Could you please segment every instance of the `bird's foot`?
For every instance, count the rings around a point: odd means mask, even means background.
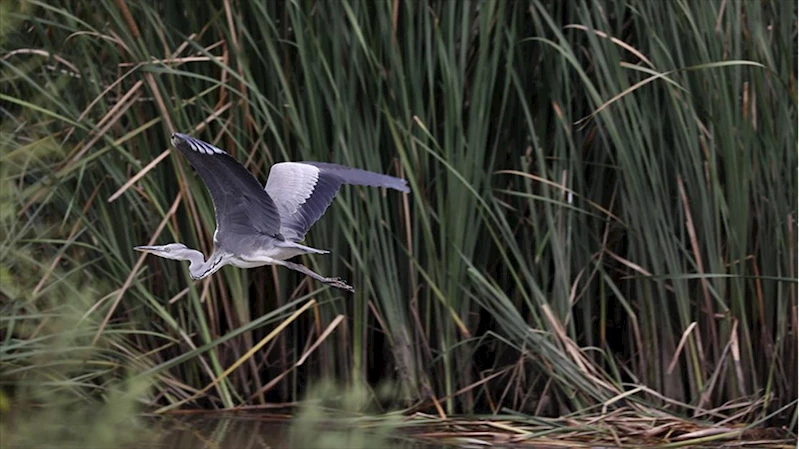
[[[340,278],[336,277],[337,278],[327,278],[324,284],[354,293],[355,289],[349,285]]]

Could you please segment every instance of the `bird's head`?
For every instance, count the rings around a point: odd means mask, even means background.
[[[169,243],[171,244],[152,246],[140,246],[134,247],[135,250],[156,255],[163,258],[175,260],[188,260],[188,252],[193,251],[181,243]]]

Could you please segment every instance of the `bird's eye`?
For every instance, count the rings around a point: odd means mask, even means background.
[[[165,253],[166,252],[170,252],[171,250],[171,249],[167,247],[168,248],[164,248]]]

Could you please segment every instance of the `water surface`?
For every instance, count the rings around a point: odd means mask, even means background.
[[[297,448],[310,449],[364,449],[376,447],[398,449],[441,449],[454,447],[444,444],[433,444],[410,438],[391,437],[364,429],[333,424],[327,426],[319,425],[304,429],[299,424],[290,425],[286,420],[267,417],[165,417],[156,420],[152,444],[147,445],[154,449],[293,449]]]

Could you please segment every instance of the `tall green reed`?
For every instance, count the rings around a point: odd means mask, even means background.
[[[55,6],[31,1],[9,14],[18,24],[4,45],[2,99],[14,124],[4,128],[11,151],[22,153],[31,133],[48,137],[65,153],[33,171],[17,166],[4,178],[24,187],[17,213],[32,225],[12,228],[14,247],[39,247],[44,261],[65,254],[76,274],[114,286],[92,311],[104,333],[138,329],[128,342],[147,359],[160,392],[151,402],[163,411],[186,405],[220,408],[294,400],[314,378],[334,377],[356,384],[398,380],[400,404],[446,413],[511,410],[549,414],[594,410],[599,406],[665,407],[702,418],[766,416],[796,398],[796,324],[785,312],[796,308],[796,201],[795,100],[785,101],[786,92],[795,95],[795,7],[780,3],[522,2],[269,2],[196,5],[105,2]],[[230,151],[263,181],[274,161],[311,159],[332,161],[406,177],[413,190],[407,197],[365,189],[346,189],[308,237],[310,245],[331,250],[331,256],[303,259],[316,270],[349,278],[359,292],[351,298],[319,287],[283,269],[227,269],[203,283],[192,283],[180,263],[142,258],[129,248],[148,242],[182,241],[209,254],[214,221],[211,200],[185,162],[169,151],[167,135],[174,130],[193,133]],[[63,225],[46,241],[37,228],[50,216],[77,225],[70,240]],[[281,322],[286,330],[272,339],[271,333]]]

